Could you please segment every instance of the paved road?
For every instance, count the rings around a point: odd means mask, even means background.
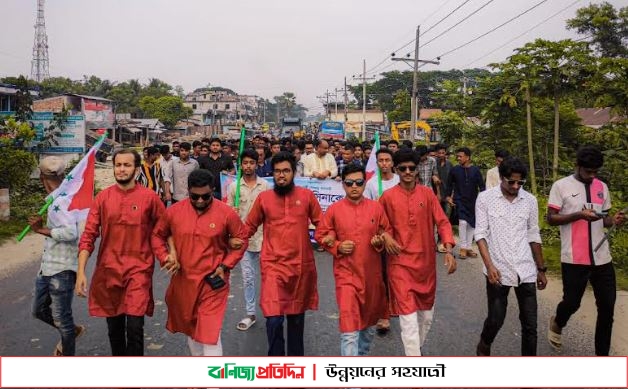
[[[439,266],[439,278],[434,323],[424,348],[426,355],[456,356],[473,355],[486,312],[486,302],[483,279],[479,259],[459,261],[458,272],[449,276],[444,273],[444,266]],[[51,354],[59,336],[49,327],[31,317],[30,306],[32,302],[34,279],[38,266],[37,257],[24,261],[25,265],[2,276],[2,298],[0,302],[0,355],[21,356],[43,356]],[[319,277],[320,310],[306,314],[306,326],[305,349],[307,355],[333,356],[339,354],[339,338],[331,259],[327,253],[315,253]],[[266,354],[266,338],[262,319],[246,332],[236,330],[235,326],[244,314],[243,294],[240,271],[237,267],[233,272],[231,293],[222,334],[224,354],[242,356],[262,356]],[[184,335],[172,334],[165,330],[166,306],[162,300],[169,279],[165,274],[157,271],[154,278],[155,285],[156,308],[154,317],[147,318],[145,326],[145,341],[146,355],[188,355]],[[110,351],[106,334],[105,319],[88,317],[85,299],[74,298],[74,320],[87,326],[88,332],[77,342],[77,355],[109,355]],[[516,300],[511,292],[510,308],[505,324],[493,345],[493,355],[520,355],[520,333]],[[564,343],[563,355],[593,355],[592,335],[590,330],[573,320],[567,330],[568,338]],[[376,337],[372,350],[372,355],[403,355],[398,320],[393,319],[391,332],[383,337]],[[539,300],[539,334],[538,355],[555,355],[545,340],[548,318],[552,309],[541,296]]]

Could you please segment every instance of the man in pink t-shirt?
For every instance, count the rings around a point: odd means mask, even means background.
[[[550,225],[560,226],[561,246],[561,268],[563,284],[563,300],[557,305],[556,314],[550,320],[548,331],[548,340],[555,349],[560,349],[562,345],[561,339],[562,329],[570,318],[578,309],[587,284],[590,282],[594,292],[598,314],[595,333],[595,355],[609,355],[616,294],[616,284],[615,273],[611,259],[608,240],[599,245],[604,239],[604,228],[623,223],[626,215],[622,212],[617,212],[612,218],[608,213],[611,207],[610,196],[607,185],[595,177],[603,164],[603,156],[600,150],[592,146],[584,146],[577,153],[575,174],[556,181],[552,186],[548,202],[547,220]]]

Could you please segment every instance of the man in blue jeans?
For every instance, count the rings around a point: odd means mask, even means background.
[[[72,314],[72,303],[76,278],[79,230],[76,221],[58,209],[62,208],[67,209],[68,197],[58,196],[48,208],[47,223],[44,228],[42,217],[38,215],[29,218],[29,224],[34,232],[45,236],[44,249],[42,256],[41,265],[36,280],[35,297],[33,307],[33,314],[36,318],[57,329],[61,336],[61,340],[55,348],[53,355],[58,356],[70,356],[75,355],[75,339],[84,333],[85,327],[75,325]],[[40,172],[40,179],[48,194],[56,190],[64,180],[65,163],[60,157],[50,156],[42,159],[39,166]]]
[[[246,331],[256,322],[256,292],[255,281],[257,277],[256,264],[259,264],[259,260],[261,248],[263,227],[259,227],[256,233],[250,238],[248,247],[240,263],[242,272],[246,312],[247,316],[240,321],[236,326],[237,330]],[[258,154],[254,149],[247,149],[242,153],[241,160],[242,177],[240,183],[240,193],[239,204],[236,210],[242,220],[246,220],[250,210],[258,195],[269,188],[268,182],[256,175],[256,170]],[[234,182],[228,186],[228,193],[227,204],[235,208],[236,183]]]
[[[476,201],[475,210],[476,221],[475,236],[484,265],[488,306],[488,312],[476,351],[477,356],[488,356],[493,342],[504,322],[507,308],[509,290],[514,288],[519,307],[519,316],[521,324],[521,351],[523,356],[534,356],[537,352],[537,306],[536,289],[543,290],[547,284],[538,219],[538,204],[536,198],[521,187],[526,183],[527,167],[517,158],[508,158],[499,165],[499,185],[480,193]]]

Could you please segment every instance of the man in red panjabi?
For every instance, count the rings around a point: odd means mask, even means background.
[[[215,189],[214,176],[204,168],[191,172],[188,178],[189,197],[168,208],[155,227],[151,241],[160,262],[166,267],[169,258],[168,237],[172,236],[178,259],[174,269],[169,267],[174,273],[167,290],[165,300],[168,307],[168,316],[166,328],[173,333],[181,332],[188,336],[188,345],[192,356],[222,356],[220,333],[228,301],[229,289],[229,272],[241,259],[247,246],[248,241],[238,250],[229,250],[229,237],[243,238],[244,232],[243,225],[239,217],[231,207],[220,201],[215,201],[212,195]],[[220,277],[226,284],[216,289],[212,288],[204,278],[210,274],[214,277]]]
[[[85,274],[86,263],[93,250],[96,239],[101,237],[97,261],[89,290],[88,308],[91,316],[106,317],[111,348],[113,356],[143,356],[144,334],[143,328],[145,315],[152,316],[154,308],[152,289],[152,279],[154,267],[154,255],[149,241],[154,225],[165,209],[158,195],[153,191],[136,184],[135,178],[138,173],[141,161],[138,153],[127,148],[116,152],[113,157],[114,173],[116,184],[102,191],[97,195],[88,215],[85,228],[79,243],[79,259],[75,292],[79,296],[85,297],[87,293],[87,278]]]
[[[385,312],[387,302],[385,287],[382,274],[382,263],[380,253],[383,248],[382,233],[392,234],[392,230],[382,207],[378,202],[366,198],[362,195],[365,189],[366,176],[364,168],[355,164],[349,164],[343,170],[341,174],[346,197],[330,206],[324,216],[316,231],[316,240],[334,256],[333,266],[336,289],[336,298],[339,310],[339,324],[341,335],[341,356],[363,356],[368,354],[378,320]]]
[[[432,189],[416,184],[417,169],[420,159],[417,153],[410,150],[401,150],[394,154],[395,168],[400,177],[400,183],[382,194],[380,201],[392,226],[394,239],[390,239],[384,234],[385,246],[388,255],[388,281],[390,297],[389,306],[391,315],[398,315],[400,319],[401,335],[406,356],[420,356],[422,346],[432,323],[436,286],[436,251],[434,235],[435,224],[442,242],[446,248],[445,261],[449,275],[456,270],[456,262],[451,249],[455,243],[451,225]]]

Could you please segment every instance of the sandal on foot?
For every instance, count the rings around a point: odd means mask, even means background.
[[[247,331],[252,325],[256,323],[256,320],[249,317],[245,317],[237,324],[236,328],[239,330],[243,331]]]
[[[83,325],[76,325],[75,328],[75,339],[77,339],[83,335],[86,331],[86,327]],[[57,344],[53,353],[53,356],[63,356],[63,350],[62,343],[60,340]]]
[[[562,334],[554,331],[552,328],[555,323],[555,318],[553,315],[550,319],[548,326],[548,334],[547,332],[548,341],[551,347],[555,349],[556,351],[560,351],[562,347]]]
[[[383,335],[387,334],[390,330],[390,320],[388,319],[379,319],[376,325],[376,330],[379,335]]]

